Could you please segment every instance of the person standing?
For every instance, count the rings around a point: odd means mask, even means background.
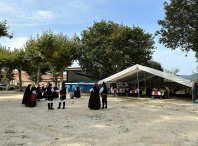
[[[101,106],[99,94],[99,88],[97,83],[94,83],[94,88],[93,86],[90,90],[91,93],[89,101],[88,106],[90,109],[95,109],[96,110],[101,108]]]
[[[53,106],[53,96],[54,88],[53,90],[52,85],[50,82],[47,89],[46,88],[48,102],[48,110],[53,110],[54,109]],[[51,102],[51,106],[50,104]]]
[[[46,84],[46,88],[44,88],[44,90],[43,99],[44,97],[46,101],[47,99],[47,91],[46,91],[48,86]]]
[[[57,86],[54,87],[54,91],[53,95],[55,99],[59,97],[57,90],[58,90]]]
[[[46,91],[44,89],[44,85],[42,83],[42,92]]]
[[[70,91],[72,91],[72,84],[70,84]]]
[[[107,88],[105,84],[105,82],[103,82],[102,89],[101,87],[100,91],[102,98],[102,102],[103,104],[102,109],[104,109],[104,105],[105,103],[105,108],[107,108],[107,95],[108,93]]]
[[[65,109],[65,107],[66,95],[68,94],[67,85],[65,88],[65,84],[63,81],[62,86],[59,91],[60,93],[59,107],[56,108],[60,109],[61,105],[62,100],[63,102],[63,109]]]
[[[38,85],[37,89],[36,87],[37,93],[37,99],[39,102],[41,98],[42,100],[42,91],[40,87],[40,85]]]
[[[28,98],[31,97],[30,87],[30,83],[26,88],[25,92],[23,97],[22,104],[26,105],[28,101]]]
[[[34,84],[33,83],[30,87],[30,94],[31,94],[29,99],[28,97],[27,106],[30,107],[35,107],[36,105],[36,89]]]
[[[81,97],[80,93],[80,89],[78,85],[77,86],[74,93],[74,97],[79,98]]]

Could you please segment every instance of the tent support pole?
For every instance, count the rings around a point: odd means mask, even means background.
[[[194,99],[194,83],[193,81],[193,85],[191,89],[192,99],[192,103]]]
[[[139,93],[140,88],[139,90],[139,84],[138,71],[138,65],[137,67],[137,75],[138,87],[138,98],[139,96],[140,98]]]

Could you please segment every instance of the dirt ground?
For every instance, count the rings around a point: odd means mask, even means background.
[[[31,145],[36,146],[134,146],[198,146],[198,105],[193,103],[190,99],[170,99],[162,100],[158,99],[150,100],[150,99],[124,98],[126,99],[109,96],[108,99],[108,108],[99,110],[90,110],[88,107],[89,96],[85,95],[78,99],[66,99],[66,109],[61,109],[47,110],[47,102],[43,99],[37,102],[37,106],[32,108],[21,105],[23,93],[12,91],[0,91],[0,146],[27,146]],[[55,99],[54,102],[54,108],[57,108],[59,99]]]

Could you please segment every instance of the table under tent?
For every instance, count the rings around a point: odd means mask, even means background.
[[[154,69],[144,66],[137,64],[135,65],[117,73],[111,76],[99,81],[98,84],[102,84],[103,82],[108,83],[117,83],[121,82],[132,83],[137,83],[138,85],[138,90],[139,88],[139,82],[141,82],[151,78],[155,76],[157,76],[161,77],[165,79],[167,79],[180,84],[191,88],[192,100],[193,102],[195,98],[195,84],[193,81],[176,76],[175,76],[171,74],[167,73]],[[139,96],[139,91],[138,93],[138,98]]]

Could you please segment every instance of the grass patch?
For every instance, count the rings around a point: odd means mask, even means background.
[[[10,133],[14,134],[16,132],[13,130],[8,130],[3,133]]]
[[[31,138],[26,136],[27,135],[22,135],[22,138]]]

